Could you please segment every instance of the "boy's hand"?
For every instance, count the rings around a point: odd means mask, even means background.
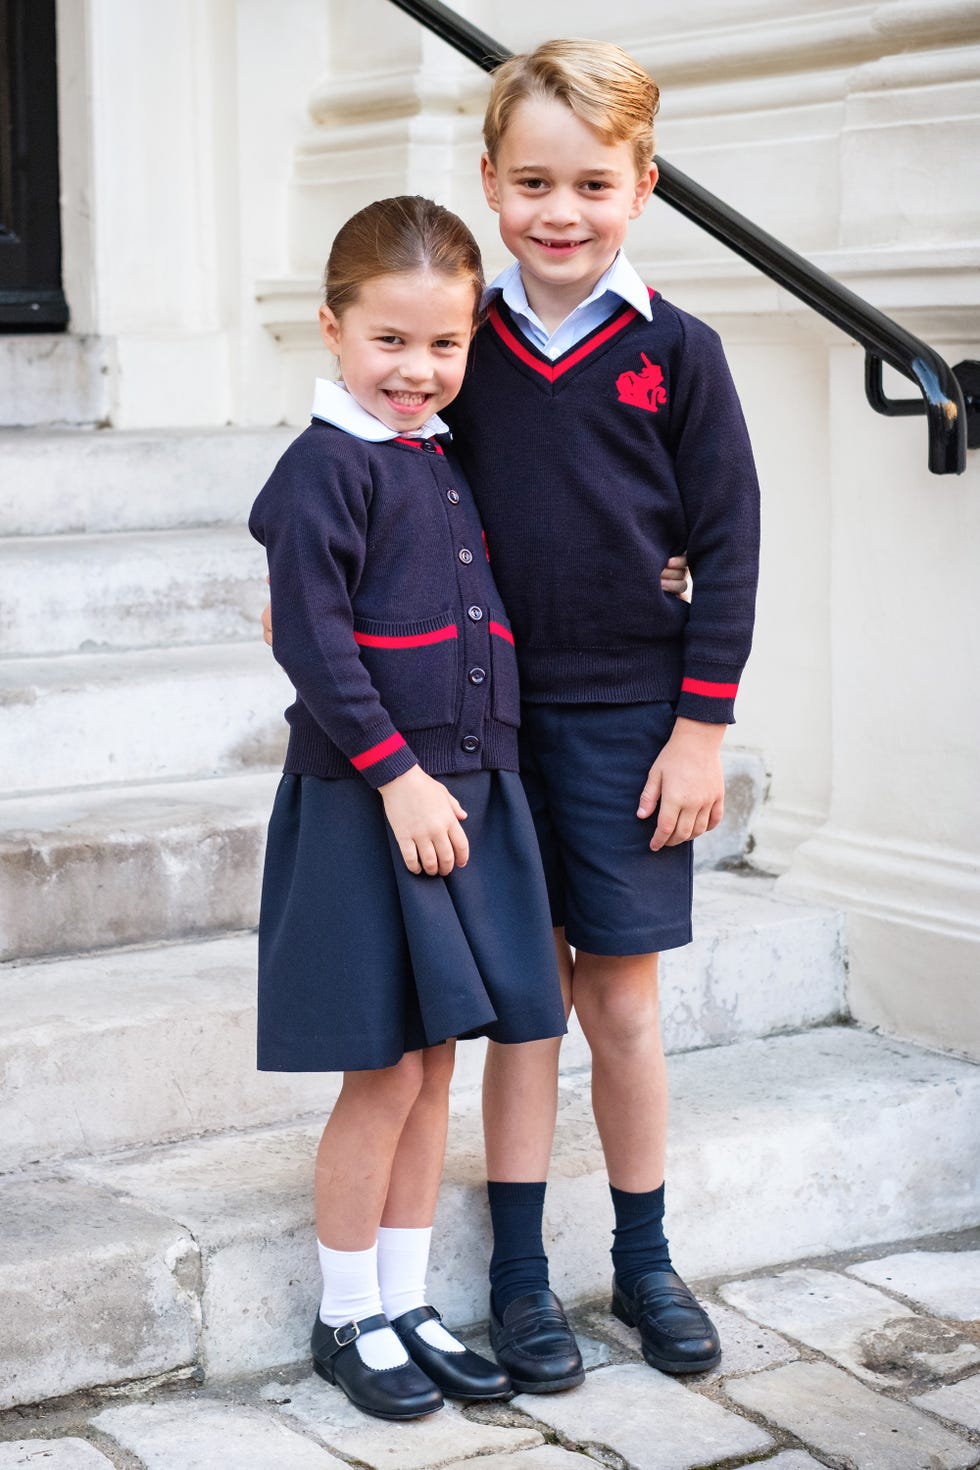
[[[651,851],[680,844],[717,826],[723,817],[725,788],[721,757],[721,746],[726,727],[678,717],[671,736],[651,768],[640,799],[637,817],[648,818],[659,805],[657,827],[650,844]]]
[[[403,859],[410,873],[446,876],[456,866],[465,866],[468,860],[468,841],[459,822],[468,816],[447,787],[424,772],[420,766],[415,767],[378,788],[383,800],[386,817],[393,831]]]
[[[667,594],[676,596],[689,601],[690,597],[691,584],[689,578],[689,568],[686,555],[682,553],[669,559],[662,571],[660,580],[662,591]]]

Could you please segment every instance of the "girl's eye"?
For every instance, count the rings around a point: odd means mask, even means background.
[[[377,340],[387,345],[399,345],[402,339],[396,335],[381,335]]]
[[[460,344],[456,341],[452,339],[437,339],[432,345],[439,350],[453,350],[458,348]]]

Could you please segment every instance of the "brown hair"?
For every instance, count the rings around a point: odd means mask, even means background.
[[[448,210],[421,196],[399,196],[372,202],[344,223],[333,242],[324,275],[324,300],[337,318],[357,300],[361,287],[377,277],[426,271],[470,279],[474,292],[474,323],[478,322],[484,281],[481,257],[476,240],[462,220]]]
[[[534,51],[509,58],[493,73],[491,94],[484,122],[484,140],[491,162],[495,162],[500,143],[516,107],[527,98],[554,98],[563,102],[606,143],[628,142],[632,147],[637,177],[648,170],[654,154],[654,119],[659,108],[660,90],[638,63],[613,42],[559,38],[541,44]]]

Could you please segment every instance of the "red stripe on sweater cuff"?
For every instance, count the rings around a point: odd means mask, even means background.
[[[358,770],[363,770],[383,760],[394,753],[405,745],[405,741],[401,734],[396,732],[385,740],[373,746],[351,759],[352,765]]]
[[[458,630],[455,624],[425,633],[414,635],[375,635],[355,631],[353,635],[356,643],[362,646],[397,649],[418,647],[458,638]]]
[[[503,639],[513,646],[515,641],[511,632],[505,627],[498,622],[491,620],[488,625],[490,633]]]
[[[684,678],[681,685],[682,692],[714,698],[723,699],[731,699],[736,696],[738,689],[738,683],[719,683],[689,678]]]

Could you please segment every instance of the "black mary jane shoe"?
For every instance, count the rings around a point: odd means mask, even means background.
[[[340,1387],[354,1406],[370,1415],[387,1420],[410,1420],[430,1414],[444,1406],[442,1393],[413,1361],[386,1369],[372,1369],[362,1361],[355,1344],[359,1336],[390,1325],[386,1316],[379,1314],[334,1328],[323,1323],[317,1313],[311,1337],[311,1348],[314,1371],[327,1381]]]
[[[443,1350],[432,1345],[418,1334],[417,1328],[427,1320],[441,1321],[441,1314],[431,1305],[423,1305],[392,1319],[391,1325],[412,1359],[447,1397],[466,1402],[511,1398],[513,1390],[508,1375],[498,1366],[468,1348],[458,1351]]]
[[[639,1331],[643,1356],[650,1365],[665,1373],[674,1375],[703,1372],[716,1366],[721,1360],[721,1346],[717,1330],[686,1284],[672,1270],[657,1270],[646,1273],[628,1294],[613,1280],[611,1310],[618,1319]]]
[[[546,1393],[561,1391],[581,1384],[585,1376],[581,1355],[559,1299],[552,1290],[542,1289],[527,1294],[510,1303],[498,1319],[491,1303],[489,1331],[491,1345],[499,1363],[509,1374],[515,1392]]]

